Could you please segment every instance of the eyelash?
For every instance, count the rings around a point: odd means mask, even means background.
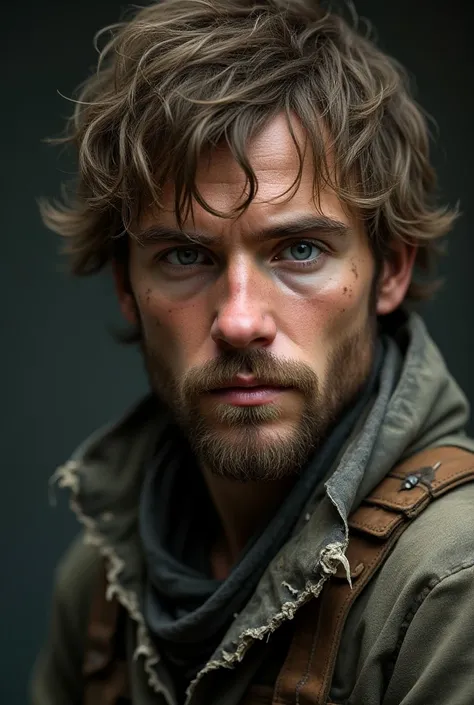
[[[318,241],[307,239],[294,240],[278,251],[281,252],[297,244],[303,244],[312,245],[318,248],[322,253],[315,258],[310,260],[286,260],[280,259],[275,261],[283,261],[295,263],[299,269],[302,269],[314,266],[323,254],[327,254],[328,248],[323,245]],[[183,265],[172,264],[165,261],[165,257],[171,253],[181,250],[192,249],[207,254],[207,251],[199,246],[190,244],[188,245],[176,246],[163,251],[158,254],[155,259],[158,262],[176,270],[190,270],[194,267],[202,265],[203,263]],[[211,259],[209,255],[207,256]]]

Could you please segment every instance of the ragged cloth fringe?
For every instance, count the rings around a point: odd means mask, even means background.
[[[190,684],[186,692],[187,698],[186,703],[188,703],[198,683],[204,675],[219,668],[232,668],[243,659],[246,652],[255,640],[261,640],[270,635],[286,620],[293,619],[297,610],[305,604],[308,600],[319,596],[326,581],[337,572],[339,564],[343,566],[350,583],[350,570],[349,563],[345,555],[348,543],[347,538],[344,542],[330,544],[322,550],[316,568],[321,573],[317,582],[307,581],[304,588],[299,594],[296,600],[283,603],[280,611],[272,617],[268,623],[258,628],[247,629],[240,634],[234,653],[223,651],[220,659],[210,660]],[[292,588],[290,592],[296,589]]]
[[[136,661],[140,656],[144,656],[144,669],[148,677],[148,683],[155,693],[164,695],[169,705],[173,705],[173,699],[158,678],[155,668],[160,659],[150,639],[144,618],[139,608],[136,594],[132,591],[125,590],[118,582],[118,577],[123,569],[123,562],[97,529],[96,523],[82,511],[78,498],[80,483],[78,473],[80,466],[78,462],[71,460],[59,467],[51,479],[51,484],[55,484],[62,489],[67,488],[71,490],[70,506],[85,530],[84,543],[97,547],[102,557],[106,559],[108,589],[106,597],[109,601],[115,597],[122,606],[126,609],[130,616],[137,624],[137,645],[133,657]]]
[[[79,470],[81,464],[71,459],[57,469],[50,481],[50,486],[56,485],[61,489],[71,490],[70,507],[85,530],[85,543],[95,546],[107,563],[107,599],[111,600],[115,597],[137,624],[137,645],[133,657],[136,661],[141,655],[144,659],[144,669],[148,677],[148,683],[155,693],[164,695],[169,705],[173,705],[173,699],[160,681],[155,668],[160,659],[151,639],[142,613],[139,608],[137,596],[133,591],[126,590],[118,583],[118,578],[123,569],[124,563],[98,530],[96,522],[83,512],[78,498],[80,486]],[[293,618],[297,610],[310,599],[318,597],[326,581],[337,571],[339,564],[342,564],[350,583],[350,568],[345,553],[348,544],[347,539],[343,542],[330,544],[322,550],[314,571],[319,573],[317,582],[307,581],[303,590],[299,592],[294,588],[287,586],[296,599],[282,604],[280,612],[272,616],[268,623],[256,628],[244,630],[239,636],[235,649],[232,653],[222,651],[221,658],[209,661],[190,684],[186,693],[188,703],[198,683],[204,675],[219,668],[232,668],[241,661],[253,642],[268,637],[285,621]]]

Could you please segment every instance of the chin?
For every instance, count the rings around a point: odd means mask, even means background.
[[[208,437],[218,442],[222,449],[227,446],[229,452],[250,453],[254,451],[260,453],[271,452],[272,449],[279,448],[291,442],[291,433],[285,432],[280,429],[257,426],[250,426],[245,428],[235,429],[217,429]]]
[[[302,432],[300,428],[282,423],[243,425],[233,427],[218,425],[219,426],[194,428],[191,440],[195,452],[200,461],[216,475],[240,481],[274,480],[296,475],[305,463],[314,448],[314,438]]]

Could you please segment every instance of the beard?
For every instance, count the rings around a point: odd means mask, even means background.
[[[376,317],[370,317],[363,329],[349,335],[337,345],[328,358],[323,383],[310,366],[298,361],[278,358],[264,348],[224,351],[215,359],[188,371],[179,380],[160,350],[142,336],[142,351],[151,386],[156,395],[169,409],[186,436],[198,462],[217,476],[241,482],[252,481],[271,481],[298,474],[312,455],[323,443],[331,429],[356,396],[368,377],[373,359],[376,334]],[[211,414],[202,412],[202,395],[212,396],[212,390],[226,385],[239,373],[251,373],[261,385],[291,388],[291,393],[302,397],[299,412],[289,425],[285,419],[283,406],[273,403],[255,406],[239,406],[223,403],[213,405]]]

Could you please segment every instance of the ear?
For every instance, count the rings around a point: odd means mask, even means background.
[[[131,286],[127,264],[114,259],[112,264],[115,287],[116,292],[122,314],[127,322],[132,325],[137,325],[138,321],[137,309]]]
[[[397,309],[404,299],[412,278],[414,264],[417,250],[416,246],[410,245],[400,242],[393,246],[389,255],[384,261],[380,275],[377,290],[376,311],[377,315],[385,315],[390,313]]]

